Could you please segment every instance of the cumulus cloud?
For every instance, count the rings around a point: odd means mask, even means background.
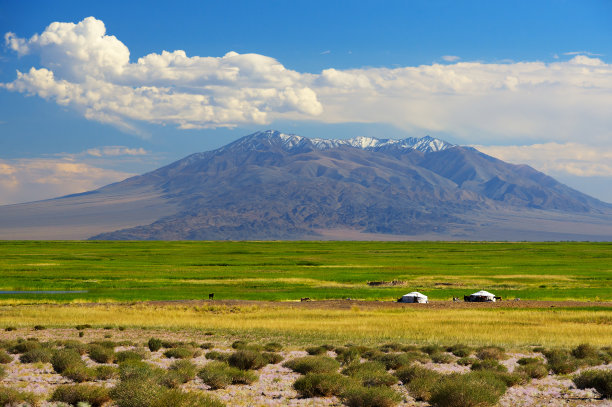
[[[549,143],[514,146],[473,146],[480,151],[506,161],[519,164],[528,164],[544,173],[567,174],[582,177],[612,177],[612,147],[595,147],[577,143]]]
[[[91,16],[76,24],[55,22],[49,25],[43,33],[26,40],[8,32],[5,36],[5,44],[20,55],[35,54],[40,56],[41,68],[32,67],[28,72],[18,72],[15,81],[2,85],[7,89],[54,100],[59,104],[74,107],[90,119],[116,125],[128,131],[135,131],[133,122],[142,121],[165,124],[170,123],[182,128],[229,126],[251,123],[264,124],[270,120],[270,115],[282,117],[285,113],[307,116],[319,115],[322,109],[315,92],[304,84],[303,75],[287,69],[275,59],[263,55],[228,53],[222,57],[189,57],[181,50],[146,55],[131,64],[129,49],[113,35],[107,35],[104,23]]]
[[[131,62],[129,50],[118,38],[108,34],[102,21],[89,17],[78,23],[53,23],[41,34],[25,40],[10,32],[5,37],[6,45],[20,55],[39,54],[42,66],[18,73],[15,81],[0,85],[10,90],[39,96],[79,110],[89,119],[120,126],[127,131],[136,132],[138,122],[176,125],[182,129],[268,123],[277,119],[315,120],[327,123],[361,122],[390,124],[410,132],[439,132],[455,135],[455,141],[482,144],[508,144],[509,139],[515,143],[570,142],[610,145],[612,138],[612,118],[607,107],[612,106],[612,65],[587,53],[571,54],[570,59],[551,62],[506,62],[500,63],[462,62],[450,54],[442,58],[447,63],[395,68],[327,69],[315,74],[298,72],[287,69],[275,59],[264,55],[229,52],[221,57],[189,56],[182,50],[149,54]]]
[[[52,198],[69,194],[83,192],[125,179],[135,174],[97,167],[84,162],[75,161],[70,158],[41,158],[37,159],[22,159],[0,160],[0,188],[2,192],[0,196],[0,204],[10,204],[29,201]]]
[[[460,58],[459,56],[451,55],[444,55],[446,56],[442,56],[442,60],[443,60],[447,62],[455,62],[459,60],[460,60]]]

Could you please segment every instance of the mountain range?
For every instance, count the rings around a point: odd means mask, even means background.
[[[455,145],[430,137],[397,140],[357,137],[347,140],[314,139],[268,130],[249,135],[216,150],[191,155],[157,170],[88,192],[44,201],[0,207],[0,238],[44,239],[177,240],[363,239],[370,240],[406,239],[461,240],[612,240],[612,206],[575,190],[528,166],[509,164],[468,147]]]

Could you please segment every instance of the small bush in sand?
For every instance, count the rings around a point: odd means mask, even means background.
[[[280,354],[272,352],[262,352],[262,355],[267,364],[276,364],[281,362],[284,358]]]
[[[99,407],[109,401],[110,401],[109,390],[104,387],[84,384],[78,384],[74,385],[61,385],[56,388],[51,396],[50,401],[61,402],[75,406],[79,403],[86,403],[93,407]]]
[[[456,358],[450,354],[442,352],[438,353],[435,353],[431,355],[431,359],[433,363],[440,364],[445,364],[455,362]]]
[[[21,405],[24,403],[34,407],[39,405],[39,401],[38,397],[34,394],[29,392],[23,392],[12,388],[4,387],[0,387],[0,406],[16,406]]]
[[[196,365],[190,361],[186,360],[177,360],[170,365],[168,371],[163,379],[164,383],[167,387],[177,387],[181,384],[186,383],[194,379],[198,371],[198,369]]]
[[[261,353],[251,350],[246,349],[242,350],[239,350],[230,355],[228,359],[228,364],[231,366],[236,367],[243,370],[257,370],[261,368],[267,364],[266,360]]]
[[[388,373],[385,368],[385,365],[380,362],[369,361],[362,363],[355,363],[342,370],[342,373],[355,379],[360,381],[362,385],[367,387],[382,386],[390,386],[397,383],[398,379],[394,376]]]
[[[41,325],[36,325],[32,328],[36,331],[45,330],[46,328],[45,326]]]
[[[117,352],[115,355],[116,361],[119,363],[130,360],[137,360],[137,361],[141,360],[146,359],[148,355],[146,353],[144,350],[127,350],[125,351]]]
[[[227,361],[229,358],[230,354],[216,351],[210,351],[205,354],[205,358],[211,360],[223,361]]]
[[[375,359],[377,361],[382,362],[385,366],[387,370],[391,369],[396,370],[404,366],[408,366],[415,361],[415,357],[408,353],[387,353],[389,354],[384,354],[380,357]]]
[[[15,354],[22,354],[32,350],[41,348],[42,346],[40,342],[36,340],[20,340],[15,344],[9,348],[9,352]]]
[[[270,342],[264,345],[264,350],[270,352],[277,352],[282,350],[283,349],[283,345],[277,342]]]
[[[35,363],[39,362],[46,363],[50,362],[53,354],[52,350],[48,348],[44,348],[36,348],[28,351],[22,354],[19,358],[21,363]]]
[[[161,377],[165,374],[165,370],[151,365],[145,362],[133,360],[129,360],[119,364],[119,376],[122,381],[131,380],[144,380],[159,381]]]
[[[443,376],[433,388],[429,402],[432,406],[439,407],[453,407],[457,406],[470,407],[482,407],[495,405],[506,390],[506,384],[495,375],[490,372],[474,372],[465,374],[452,374]]]
[[[88,367],[84,364],[80,364],[71,366],[64,370],[61,374],[63,376],[78,383],[95,380],[96,376],[96,371],[93,369]]]
[[[247,347],[248,343],[247,341],[241,340],[236,340],[238,341],[234,341],[231,346],[234,349],[244,349]]]
[[[477,360],[477,359],[470,357],[463,357],[457,360],[457,364],[461,366],[469,366],[478,361]]]
[[[350,386],[355,384],[352,380],[338,373],[310,373],[299,378],[294,382],[293,387],[302,398],[339,396]]]
[[[555,374],[568,374],[574,372],[578,368],[580,364],[578,360],[572,356],[570,352],[566,350],[562,349],[553,349],[551,350],[547,350],[543,353],[546,357],[548,366]]]
[[[499,347],[489,346],[491,347],[483,347],[478,349],[476,353],[477,358],[483,360],[491,359],[494,360],[503,360],[508,358],[503,348]]]
[[[349,407],[391,407],[396,405],[401,401],[401,397],[398,393],[391,389],[383,386],[384,387],[351,387],[343,392],[340,397],[344,404]]]
[[[335,360],[326,356],[307,356],[290,360],[284,363],[283,366],[301,374],[314,373],[325,373],[336,372],[341,365]]]
[[[0,366],[0,379],[2,379],[6,377],[7,375],[6,368],[4,366]]]
[[[12,357],[4,350],[0,350],[0,364],[5,364],[9,363],[13,361],[13,357]]]
[[[175,348],[171,348],[164,352],[164,356],[168,358],[185,359],[189,359],[193,357],[195,353],[193,349],[188,348],[184,347],[179,347]]]
[[[515,371],[516,373],[521,374],[529,378],[535,378],[539,379],[548,376],[549,370],[547,366],[541,361],[537,361],[539,362],[534,362],[526,364],[520,365]]]
[[[153,352],[157,351],[162,348],[162,341],[159,339],[154,338],[150,338],[147,345],[148,345],[149,350]]]
[[[312,347],[308,347],[304,350],[310,355],[322,355],[327,353],[327,349],[321,346],[310,346]]]
[[[452,353],[454,355],[461,358],[463,357],[467,357],[473,353],[473,351],[469,346],[462,344],[457,344],[447,347],[447,351]]]
[[[496,360],[492,359],[483,359],[485,360],[480,360],[473,363],[470,369],[476,371],[481,370],[489,370],[501,372],[507,372],[507,368]]]
[[[612,371],[608,370],[587,370],[574,377],[573,381],[577,388],[582,389],[593,388],[604,398],[608,399],[612,398]]]
[[[203,349],[207,350],[212,349],[214,348],[214,344],[210,342],[205,342],[200,345],[200,348]]]
[[[115,353],[113,348],[103,346],[101,345],[95,344],[90,346],[88,354],[90,358],[94,361],[98,363],[112,363],[115,359]]]
[[[182,391],[177,389],[163,391],[159,398],[152,403],[150,407],[224,407],[225,405],[220,401],[209,395],[201,393],[189,392]]]
[[[361,356],[359,350],[355,348],[351,347],[351,348],[342,347],[336,349],[337,357],[336,355],[336,360],[343,366],[349,365],[360,360]]]
[[[213,389],[217,389],[224,388],[231,384],[249,384],[257,380],[258,376],[254,372],[242,370],[228,365],[227,363],[221,362],[211,362],[203,367],[198,373],[198,376],[202,381]]]
[[[106,380],[114,378],[118,376],[118,369],[113,366],[103,365],[101,366],[97,366],[94,370],[95,374],[95,378],[98,380]]]
[[[60,349],[54,353],[51,359],[51,363],[53,368],[57,373],[62,374],[66,369],[77,366],[85,366],[80,354],[76,350],[72,349]]]
[[[430,399],[433,387],[435,386],[443,375],[430,369],[427,369],[418,365],[413,365],[397,370],[394,375],[406,386],[411,396],[418,400],[428,401]]]

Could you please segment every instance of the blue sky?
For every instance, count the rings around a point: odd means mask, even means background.
[[[0,57],[0,204],[45,198],[90,189],[166,164],[191,153],[215,148],[254,131],[271,128],[312,137],[344,138],[357,134],[397,138],[430,134],[456,143],[472,145],[507,161],[526,163],[600,199],[612,202],[612,64],[612,2],[608,1],[305,1],[144,2],[20,1],[0,0],[0,34],[4,37]],[[73,24],[46,28],[53,22]]]

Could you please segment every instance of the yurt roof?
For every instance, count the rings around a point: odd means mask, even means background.
[[[494,294],[491,293],[483,290],[480,291],[472,294],[470,295],[475,296],[479,296],[494,297]]]
[[[426,297],[426,296],[418,292],[413,292],[403,295],[403,297]]]

